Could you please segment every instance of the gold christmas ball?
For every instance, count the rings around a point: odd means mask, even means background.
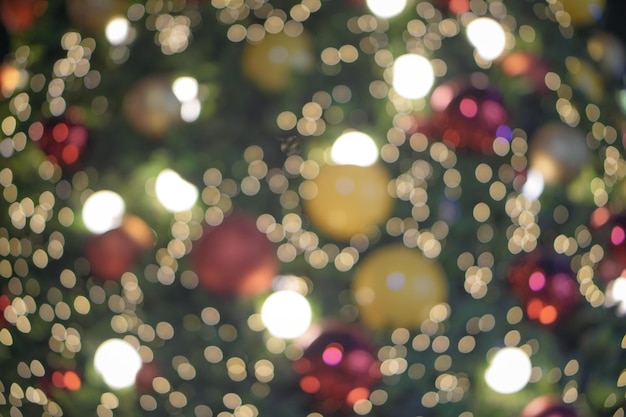
[[[324,234],[330,237],[341,240],[348,240],[355,234],[363,234],[370,235],[373,229],[380,223],[388,219],[393,207],[393,200],[387,190],[388,184],[391,179],[389,174],[383,166],[378,164],[370,166],[342,165],[325,165],[321,167],[318,175],[313,181],[317,192],[312,198],[303,200],[304,209],[312,224]]]
[[[571,127],[560,122],[552,122],[544,125],[537,130],[531,138],[529,144],[529,160],[530,168],[534,169],[541,173],[546,184],[552,185],[561,184],[568,181],[578,175],[588,161],[590,152],[586,142],[585,134],[581,130]]]
[[[561,0],[565,11],[570,15],[571,23],[574,27],[582,27],[591,25],[597,23],[602,16],[606,5],[606,0]]]
[[[419,328],[422,322],[429,317],[431,309],[436,305],[447,301],[448,288],[444,271],[436,261],[427,258],[417,249],[411,249],[399,244],[393,244],[376,250],[364,258],[355,271],[352,287],[353,294],[359,309],[361,320],[369,327],[373,329],[402,327],[412,329]]]
[[[128,121],[135,130],[149,136],[158,138],[162,136],[169,130],[171,126],[181,121],[181,104],[172,91],[172,82],[168,77],[154,76],[150,76],[140,81],[133,86],[125,98],[124,105],[124,112]]]
[[[261,41],[244,45],[241,61],[243,75],[262,89],[271,92],[279,92],[287,88],[291,82],[293,73],[305,73],[312,69],[314,61],[310,36],[306,32],[294,37],[281,32],[276,34],[266,34]]]

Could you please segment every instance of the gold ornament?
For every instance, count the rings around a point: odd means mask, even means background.
[[[565,11],[570,15],[571,23],[574,27],[579,27],[588,26],[597,23],[600,19],[604,11],[606,3],[606,0],[561,0]]]

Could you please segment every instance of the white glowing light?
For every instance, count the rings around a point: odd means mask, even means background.
[[[477,54],[485,60],[492,60],[498,57],[504,50],[506,43],[506,36],[503,27],[497,22],[490,18],[482,17],[474,20],[469,23],[466,31],[469,41],[476,49]]]
[[[407,0],[367,0],[366,3],[371,12],[375,15],[382,18],[388,18],[393,17],[401,13],[405,8],[407,4]]]
[[[198,190],[196,186],[185,180],[177,173],[170,169],[164,169],[157,177],[155,185],[155,190],[157,198],[162,205],[169,211],[174,213],[189,210],[194,206],[198,197]]]
[[[621,316],[626,315],[626,277],[619,277],[614,280],[610,282],[607,287],[606,296],[606,306],[611,307],[617,305],[616,315]]]
[[[529,201],[534,201],[538,199],[542,194],[544,189],[545,183],[543,176],[538,170],[534,169],[529,169],[527,174],[527,178],[522,190],[523,196]]]
[[[126,18],[118,17],[111,20],[107,25],[105,29],[105,35],[108,41],[113,45],[122,45],[128,42],[129,37],[131,28],[130,23]]]
[[[373,139],[368,135],[362,132],[356,131],[349,131],[344,133],[336,139],[331,149],[330,157],[335,164],[348,165],[369,166],[374,164],[378,158],[378,149]]]
[[[136,376],[142,365],[142,361],[137,349],[127,342],[121,339],[109,339],[101,344],[95,352],[94,361],[94,367],[102,376],[106,384],[112,388],[117,389],[129,387],[135,383]]]
[[[125,212],[125,204],[120,195],[112,191],[107,190],[103,190],[94,193],[88,197],[83,206],[82,213],[83,222],[86,228],[93,233],[101,234],[109,230],[116,228],[120,226]]]
[[[274,293],[267,298],[263,304],[261,311],[261,318],[263,323],[270,333],[277,337],[289,339],[295,338],[303,334],[310,327],[312,315],[310,304],[304,296],[297,292],[289,290],[282,290]]]
[[[198,94],[198,83],[196,79],[192,77],[184,76],[186,77],[180,77],[175,80],[172,85],[172,90],[174,94],[178,99],[182,103],[188,102],[196,99]]]
[[[500,350],[496,353],[490,365],[485,373],[485,381],[490,388],[499,393],[506,394],[511,394],[519,391],[527,385],[531,378],[532,366],[529,356],[521,349],[514,347],[508,347]]]
[[[435,81],[433,69],[431,63],[425,57],[415,54],[406,54],[397,58],[394,63],[393,70],[393,87],[399,95],[409,99],[417,99],[427,96]]]
[[[189,123],[197,120],[200,115],[201,111],[201,103],[197,98],[192,100],[183,102],[181,105],[181,109],[180,112],[182,120]]]

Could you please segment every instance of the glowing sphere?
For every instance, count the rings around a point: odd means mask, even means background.
[[[136,376],[142,365],[142,360],[137,350],[129,343],[121,339],[109,339],[101,344],[96,351],[94,358],[94,367],[102,376],[106,384],[112,388],[117,389],[129,387],[135,383]]]
[[[198,83],[196,79],[192,77],[186,76],[175,79],[172,85],[172,90],[178,100],[184,103],[192,100],[196,99],[198,92]]]
[[[272,294],[264,301],[261,311],[261,317],[264,324],[270,333],[277,337],[289,339],[295,338],[303,334],[309,327],[311,323],[311,308],[308,301],[304,296],[297,292],[289,290],[282,290]]]
[[[617,305],[616,314],[620,316],[626,315],[626,277],[619,277],[608,283],[606,294],[606,306],[613,306]]]
[[[493,390],[499,393],[506,394],[511,394],[519,391],[527,385],[531,377],[532,365],[528,356],[523,350],[513,347],[507,347],[498,351],[493,358],[490,365],[485,373],[485,380],[488,386]]]
[[[378,149],[373,139],[367,134],[357,131],[347,131],[336,139],[331,149],[331,159],[335,164],[346,165],[369,166],[374,164],[378,158]]]
[[[477,54],[484,59],[488,60],[492,60],[500,56],[504,50],[506,42],[505,32],[501,25],[493,19],[484,17],[475,19],[468,24],[466,32],[470,42],[476,49]]]
[[[540,197],[543,192],[545,184],[543,176],[540,172],[532,168],[528,170],[526,182],[523,186],[522,193],[527,200],[532,201],[536,200]]]
[[[393,17],[399,14],[403,11],[407,4],[407,0],[367,0],[366,3],[371,12],[375,15],[382,18],[388,18]]]
[[[93,233],[101,234],[112,229],[119,227],[122,223],[123,217],[125,210],[125,204],[122,198],[117,193],[107,190],[103,190],[94,193],[88,197],[83,206],[82,213],[82,218],[86,228]]]
[[[400,96],[410,99],[418,99],[426,96],[431,89],[435,81],[433,69],[430,61],[420,55],[414,54],[406,54],[397,58],[394,63],[393,70],[393,87]]]
[[[113,45],[122,45],[128,42],[131,28],[130,23],[126,18],[118,17],[111,20],[107,25],[105,29],[105,35],[108,41]]]
[[[198,190],[196,186],[183,179],[179,174],[174,171],[169,169],[165,169],[157,176],[155,187],[156,196],[160,203],[169,211],[174,213],[188,210],[193,207],[198,197]]]
[[[402,327],[414,329],[419,327],[424,320],[428,318],[433,306],[447,301],[447,281],[441,266],[432,260],[427,258],[417,249],[408,248],[398,243],[382,247],[368,254],[357,266],[352,284],[352,291],[359,309],[361,320],[371,329]]]

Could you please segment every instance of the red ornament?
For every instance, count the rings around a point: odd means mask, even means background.
[[[65,119],[56,119],[43,124],[38,122],[33,124],[29,129],[29,133],[32,139],[38,141],[40,147],[48,157],[52,161],[64,168],[73,168],[77,167],[86,150],[88,137],[87,129],[81,124]]]
[[[89,262],[91,269],[91,273],[95,276],[103,280],[119,280],[124,273],[132,269],[138,257],[140,248],[133,238],[126,233],[123,228],[118,228],[106,232],[100,235],[94,236],[88,241],[85,252],[85,256]]]
[[[46,10],[48,3],[46,0],[0,0],[0,19],[2,23],[9,32],[21,32],[30,28],[33,24],[36,18],[42,14]]]
[[[300,388],[305,392],[311,395],[315,403],[315,408],[322,412],[330,413],[342,410],[349,411],[356,402],[369,397],[371,388],[381,380],[380,365],[363,329],[353,325],[341,324],[333,324],[326,327],[322,332],[304,351],[303,357],[294,362],[293,366],[295,371],[300,377]]]
[[[493,154],[493,141],[499,136],[508,137],[511,129],[507,126],[508,116],[500,94],[495,88],[488,86],[488,79],[483,74],[475,75],[466,80],[455,80],[442,84],[434,90],[431,96],[431,107],[433,111],[426,123],[418,123],[417,130],[434,139],[438,139],[456,148],[480,152],[486,154]]]
[[[573,312],[580,298],[578,285],[569,265],[569,258],[553,256],[548,256],[543,250],[536,251],[523,256],[518,263],[514,264],[509,271],[508,280],[513,290],[521,300],[527,315],[531,320],[536,320],[545,325],[553,325]]]
[[[601,239],[606,251],[605,256],[599,264],[598,270],[602,279],[607,283],[623,275],[626,268],[626,213],[612,214],[608,208],[604,207],[599,207],[592,213],[590,223],[590,229]]]
[[[224,296],[233,295],[249,296],[261,293],[269,289],[278,269],[278,263],[274,247],[264,234],[259,231],[256,225],[256,219],[245,214],[235,213],[225,218],[220,225],[205,227],[202,237],[194,243],[191,255],[191,262],[202,286],[211,292]]]
[[[575,409],[570,405],[562,403],[558,397],[559,396],[552,396],[548,395],[539,397],[530,402],[523,410],[519,417],[579,417]]]

